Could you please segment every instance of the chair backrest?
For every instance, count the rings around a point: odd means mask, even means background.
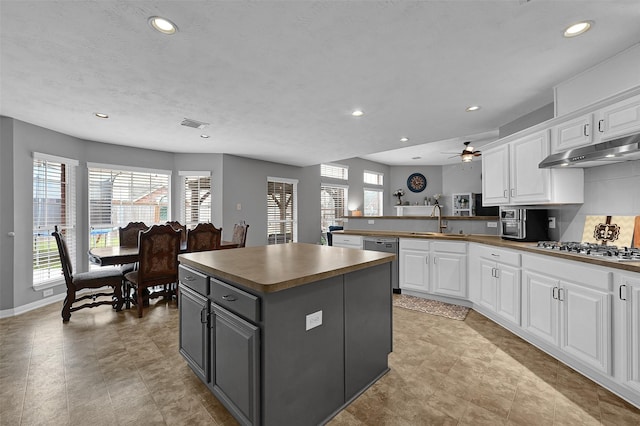
[[[246,221],[242,221],[239,223],[234,225],[234,229],[232,239],[233,244],[238,244],[238,247],[245,247],[248,228],[250,226],[244,222]]]
[[[175,282],[177,280],[178,268],[178,255],[180,251],[180,234],[169,225],[155,225],[147,230],[140,233],[139,240],[139,268],[138,272],[139,282],[144,285],[150,283],[157,285]]]
[[[193,252],[215,250],[220,248],[222,228],[216,228],[212,223],[199,223],[195,228],[187,231],[187,252]]]
[[[58,230],[56,225],[52,234],[56,241],[58,250],[63,272],[67,286],[72,283],[73,271],[68,249],[66,242],[64,238]]]
[[[181,244],[186,243],[187,237],[187,230],[186,225],[182,225],[180,222],[176,221],[167,221],[166,224],[170,225],[173,229],[180,232],[180,236]]]
[[[138,247],[138,239],[140,231],[148,230],[146,229],[150,228],[142,222],[130,222],[124,227],[119,227],[119,245],[122,247]]]

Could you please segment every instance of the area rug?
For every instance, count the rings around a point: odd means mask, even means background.
[[[393,294],[393,305],[403,308],[440,316],[456,320],[464,320],[469,312],[469,308],[463,306],[455,305],[433,300],[400,294]]]

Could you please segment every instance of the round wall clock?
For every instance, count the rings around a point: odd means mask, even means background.
[[[417,193],[418,192],[422,192],[427,186],[427,180],[423,174],[419,173],[413,173],[408,177],[407,181],[407,185],[410,191]]]

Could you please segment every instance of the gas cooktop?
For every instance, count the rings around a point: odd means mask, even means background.
[[[541,241],[537,243],[537,247],[542,249],[562,251],[563,252],[591,257],[595,257],[607,260],[622,262],[640,262],[640,248],[619,247],[615,246],[595,244],[591,243],[573,242]]]

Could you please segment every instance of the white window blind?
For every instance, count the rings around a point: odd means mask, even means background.
[[[333,164],[321,164],[321,176],[324,177],[339,179],[344,180],[348,180],[348,167],[343,165]]]
[[[33,285],[37,286],[62,280],[62,270],[55,238],[51,235],[56,225],[67,243],[72,266],[75,270],[76,250],[76,171],[77,161],[55,157],[44,154],[34,153],[33,170]]]
[[[348,187],[344,186],[331,185],[327,184],[321,184],[321,226],[322,232],[327,232],[329,227],[333,225],[341,225],[343,217],[347,215]]]
[[[370,171],[365,170],[363,176],[363,181],[365,184],[378,185],[383,185],[383,173],[376,172]]]
[[[89,166],[89,209],[90,247],[103,246],[119,246],[118,228],[126,226],[130,221],[143,222],[147,225],[160,224],[169,220],[170,193],[170,172],[107,168],[106,166]]]
[[[189,229],[193,229],[198,223],[202,223],[211,222],[212,201],[211,184],[211,177],[209,172],[180,172],[183,183],[182,202],[182,221]]]
[[[279,178],[269,177],[267,181],[267,238],[268,244],[279,244],[291,242],[297,242],[297,181]]]
[[[364,188],[364,216],[383,216],[383,190],[379,189]]]

